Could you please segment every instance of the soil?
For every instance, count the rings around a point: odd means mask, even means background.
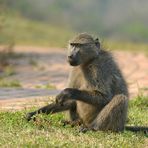
[[[70,67],[66,61],[66,49],[51,48],[31,47],[25,47],[18,46],[14,48],[15,54],[21,54],[20,58],[12,59],[9,61],[13,67],[15,74],[7,77],[7,80],[18,80],[21,84],[22,88],[0,88],[0,110],[15,110],[28,108],[34,106],[42,106],[42,105],[50,102],[54,98],[48,96],[54,96],[60,92],[60,90],[64,89],[66,86],[69,70],[70,72]],[[127,51],[113,51],[113,55],[115,59],[119,65],[125,77],[128,84],[130,94],[130,98],[134,98],[138,95],[148,96],[148,57],[143,53],[135,53]],[[0,75],[3,75],[3,71],[0,69]]]

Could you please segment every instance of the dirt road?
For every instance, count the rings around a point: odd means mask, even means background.
[[[42,105],[41,101],[42,102],[49,102],[48,96],[53,96],[57,94],[60,90],[65,88],[70,68],[66,61],[66,50],[62,49],[52,48],[28,47],[19,47],[19,46],[15,48],[16,53],[23,53],[23,56],[20,58],[12,60],[11,62],[14,66],[15,74],[7,78],[7,80],[18,80],[21,84],[23,88],[15,89],[10,88],[8,89],[4,88],[0,88],[0,109],[20,109],[28,107],[31,105]],[[148,96],[148,58],[146,55],[142,54],[120,51],[116,51],[112,53],[123,72],[127,81],[129,87],[130,97],[131,99],[141,93]],[[51,91],[44,88],[50,87],[54,90],[56,86],[56,90]],[[31,103],[29,102],[34,101]]]

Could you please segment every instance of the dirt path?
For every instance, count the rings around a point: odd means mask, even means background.
[[[19,80],[23,88],[19,89],[15,89],[9,88],[10,89],[0,88],[0,109],[20,109],[28,107],[31,105],[38,105],[49,101],[48,96],[53,96],[57,94],[61,89],[65,88],[67,80],[70,67],[66,62],[66,50],[62,49],[49,48],[29,47],[16,47],[15,50],[18,53],[23,53],[23,57],[16,60],[11,61],[15,66],[15,73],[17,74],[8,77],[7,80]],[[113,54],[115,58],[123,72],[125,76],[129,86],[130,96],[132,98],[136,96],[140,93],[143,93],[144,95],[148,95],[148,57],[143,54],[139,54],[127,52],[115,51]],[[48,87],[55,88],[56,85],[56,90],[48,90],[44,88]]]

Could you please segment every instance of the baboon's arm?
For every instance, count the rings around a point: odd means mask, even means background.
[[[85,102],[89,104],[95,105],[99,105],[98,104],[103,106],[107,104],[110,101],[111,97],[110,99],[109,95],[104,94],[98,91],[91,91],[93,92],[89,91],[81,90],[71,88],[67,88],[63,90],[56,98],[57,103],[62,104],[67,100],[71,99],[73,100],[77,100]]]
[[[72,106],[72,104],[67,101],[64,105],[65,106],[60,106],[59,104],[53,103],[41,108],[35,112],[39,113],[37,114],[42,113],[46,113],[46,114],[59,112],[70,109]]]
[[[105,62],[103,66],[102,64],[99,68],[97,66],[99,65],[94,64],[93,67],[89,67],[88,71],[83,71],[84,75],[85,82],[89,84],[89,88],[85,90],[86,87],[80,87],[80,90],[78,86],[77,88],[72,87],[64,89],[57,97],[57,102],[61,102],[61,105],[66,100],[68,99],[77,100],[85,102],[89,104],[95,105],[99,105],[98,104],[103,106],[107,104],[112,98],[113,97],[111,93],[110,92],[110,77],[112,77],[110,73],[109,68],[107,70],[102,67],[106,67],[106,63]],[[77,80],[79,80],[79,77],[77,77]],[[83,85],[82,83],[81,85]]]
[[[32,119],[32,115],[33,116],[37,114],[44,113],[48,114],[51,113],[52,114],[57,112],[61,112],[67,110],[68,110],[73,107],[73,102],[68,101],[67,100],[63,106],[59,105],[61,104],[52,103],[37,110],[33,112],[28,113],[26,117],[26,118],[28,121]]]

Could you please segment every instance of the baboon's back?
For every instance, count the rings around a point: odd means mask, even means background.
[[[119,94],[123,94],[127,96],[128,98],[128,90],[126,82],[123,75],[116,62],[112,56],[113,55],[109,52],[104,50],[102,50],[101,49],[100,54],[97,61],[98,65],[98,68],[100,68],[102,72],[107,73],[105,74],[106,78],[106,87],[111,87],[109,88],[111,92],[111,93],[113,96]]]

